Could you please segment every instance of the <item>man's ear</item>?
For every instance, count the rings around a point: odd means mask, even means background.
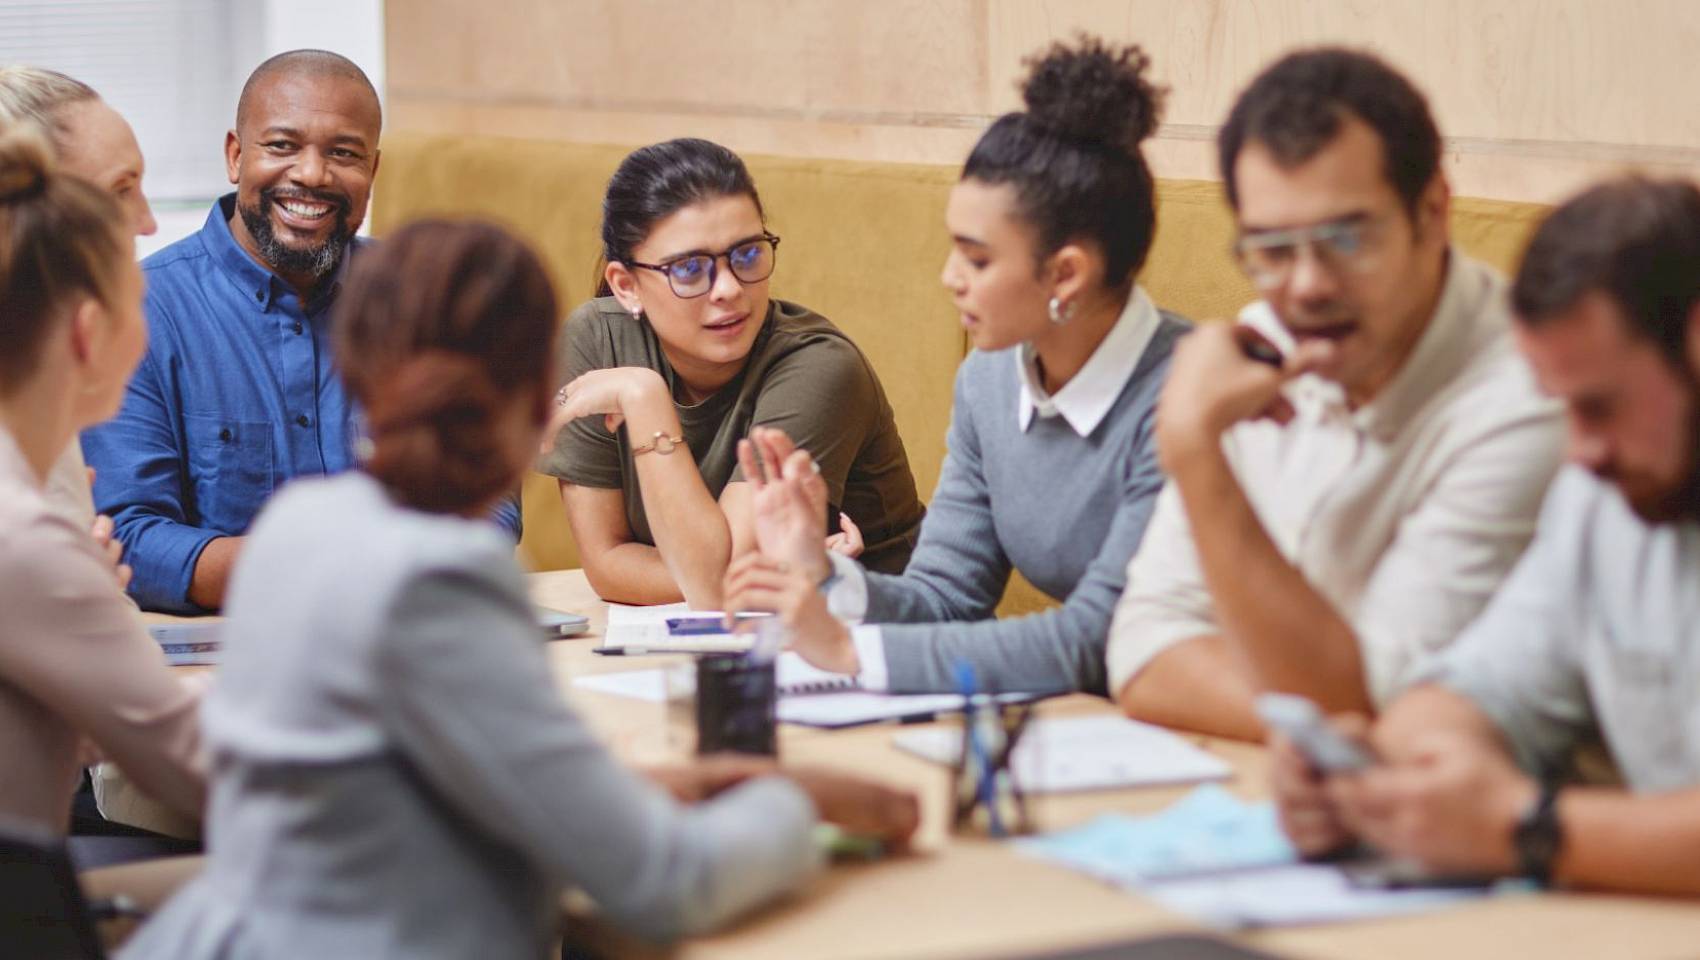
[[[611,261],[605,265],[603,278],[613,294],[627,313],[642,312],[641,299],[637,290],[636,277],[626,265],[617,261]]]
[[[238,134],[234,128],[227,131],[224,147],[228,181],[232,184],[237,184],[239,179],[241,144]]]
[[[1435,237],[1443,247],[1449,242],[1450,228],[1450,208],[1451,194],[1449,182],[1443,173],[1437,171],[1419,197],[1417,207],[1417,225],[1420,242]]]

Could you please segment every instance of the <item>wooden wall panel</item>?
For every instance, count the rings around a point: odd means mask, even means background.
[[[1337,42],[1373,48],[1410,74],[1429,95],[1448,141],[1447,165],[1460,194],[1551,202],[1593,176],[1631,164],[1658,172],[1700,173],[1700,97],[1688,75],[1692,51],[1700,48],[1700,4],[1685,0],[1052,0],[696,0],[513,0],[476,4],[444,0],[390,0],[387,9],[391,127],[636,144],[688,133],[715,138],[745,152],[958,164],[985,123],[1016,104],[1022,58],[1081,29],[1146,45],[1171,93],[1165,126],[1149,150],[1159,176],[1214,177],[1212,137],[1234,96],[1260,67],[1293,46]]]

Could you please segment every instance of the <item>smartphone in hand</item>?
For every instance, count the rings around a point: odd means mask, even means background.
[[[1281,693],[1263,693],[1256,698],[1254,706],[1260,718],[1270,730],[1281,733],[1291,740],[1315,769],[1326,774],[1350,773],[1365,770],[1380,762],[1369,746],[1349,738],[1329,723],[1315,703],[1301,696]]]

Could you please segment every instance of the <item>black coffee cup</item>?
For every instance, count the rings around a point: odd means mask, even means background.
[[[702,656],[697,661],[696,705],[697,753],[703,755],[725,751],[768,756],[777,756],[776,721],[777,684],[774,661],[770,660],[755,661],[743,654]]]

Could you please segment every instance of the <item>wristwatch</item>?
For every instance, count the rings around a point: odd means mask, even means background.
[[[664,431],[656,431],[650,441],[644,445],[633,448],[632,453],[634,457],[646,453],[652,452],[663,456],[671,454],[684,440],[683,436],[668,436]]]
[[[1541,783],[1539,795],[1518,821],[1513,832],[1513,841],[1521,873],[1544,888],[1551,885],[1553,865],[1562,848],[1563,834],[1556,806],[1560,786],[1554,778],[1545,778]]]

